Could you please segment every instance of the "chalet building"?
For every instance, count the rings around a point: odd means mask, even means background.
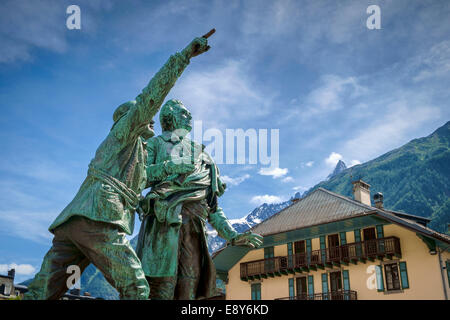
[[[375,206],[371,206],[369,185],[361,180],[353,182],[354,200],[321,188],[317,189],[251,229],[264,237],[263,247],[256,249],[227,246],[216,252],[213,256],[218,275],[226,284],[226,299],[265,300],[277,299],[302,300],[336,300],[419,299],[448,299],[450,292],[449,284],[450,276],[450,237],[426,227],[430,220],[410,214],[392,211],[383,207],[383,196],[378,192],[374,197]]]
[[[28,287],[24,285],[14,284],[15,273],[15,269],[8,270],[8,275],[0,275],[0,300],[22,299],[24,294],[28,291]],[[94,300],[98,299],[103,300],[100,298],[92,297],[87,291],[82,295],[80,289],[72,289],[63,295],[60,300]]]
[[[15,273],[15,269],[10,269],[12,270],[9,270],[7,275],[0,275],[0,300],[13,299],[20,296],[21,294],[20,288],[15,289],[17,288],[14,284]]]

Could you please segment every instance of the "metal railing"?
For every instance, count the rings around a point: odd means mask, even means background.
[[[357,292],[352,290],[340,290],[338,291],[333,291],[325,293],[319,293],[309,294],[305,293],[290,297],[286,297],[275,299],[276,300],[357,300]]]
[[[303,253],[299,253],[288,256],[280,256],[241,263],[241,278],[246,278],[254,276],[268,275],[285,273],[291,271],[301,271],[312,267],[323,266],[329,266],[335,264],[346,263],[389,256],[401,256],[400,239],[394,236],[352,243],[336,247],[321,249]]]

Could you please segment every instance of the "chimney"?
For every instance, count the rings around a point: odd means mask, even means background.
[[[373,198],[374,199],[375,207],[379,209],[383,209],[384,208],[383,201],[383,194],[380,192],[379,192],[375,194]]]
[[[14,268],[8,271],[8,276],[12,278],[13,280],[15,277],[15,269]]]
[[[353,186],[353,192],[354,200],[355,200],[361,203],[369,206],[371,205],[370,192],[370,185],[364,182],[364,181],[360,179],[352,182]]]

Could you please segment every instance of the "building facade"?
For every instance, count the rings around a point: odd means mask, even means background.
[[[5,300],[14,299],[21,296],[21,292],[20,289],[15,287],[14,283],[15,273],[15,269],[10,269],[12,270],[9,270],[7,275],[0,275],[0,300]]]
[[[225,247],[213,255],[218,274],[226,282],[226,299],[263,300],[279,299],[320,300],[435,299],[448,299],[450,291],[449,283],[450,277],[450,237],[435,231],[427,227],[428,219],[409,214],[391,211],[384,209],[382,195],[378,194],[374,197],[375,207],[370,206],[370,186],[359,179],[354,185],[354,200],[320,188],[254,227],[252,231],[263,235],[264,243],[262,248],[251,250],[241,247]]]

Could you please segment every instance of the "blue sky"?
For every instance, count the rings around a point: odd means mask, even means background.
[[[100,142],[105,138],[112,124],[112,113],[119,104],[135,98],[169,56],[214,27],[218,30],[210,39],[211,51],[193,60],[168,96],[182,100],[192,112],[194,120],[202,120],[204,129],[279,129],[279,147],[280,161],[278,170],[260,171],[265,166],[245,164],[219,165],[229,187],[220,202],[229,218],[241,218],[263,201],[276,202],[289,199],[295,192],[307,189],[326,177],[340,158],[348,165],[370,160],[415,138],[427,135],[450,119],[449,97],[450,59],[450,1],[428,1],[229,1],[62,1],[5,0],[0,9],[0,149],[0,274],[13,264],[19,269],[18,281],[29,278],[38,268],[53,239],[47,228],[60,211],[71,201],[86,174],[87,166]],[[81,30],[67,30],[66,25],[66,7],[76,3],[81,9]],[[367,7],[375,3],[381,7],[381,30],[370,30],[366,27]]]

